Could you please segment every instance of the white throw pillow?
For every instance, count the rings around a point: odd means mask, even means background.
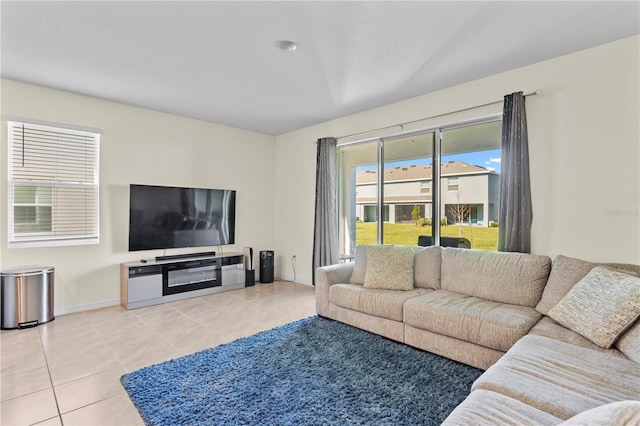
[[[375,289],[398,290],[413,290],[413,279],[414,251],[412,247],[396,246],[369,246],[367,249],[367,263],[364,284],[364,288]]]
[[[610,348],[619,336],[640,316],[640,278],[612,270],[605,267],[595,267],[568,292],[549,312],[549,316],[560,324],[585,337],[602,348]]]
[[[560,424],[560,426],[583,426],[587,425],[592,426],[604,426],[615,425],[636,426],[640,424],[640,401],[628,400],[623,401],[619,401],[600,406],[580,413]]]

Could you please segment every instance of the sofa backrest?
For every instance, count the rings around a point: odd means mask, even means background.
[[[626,332],[622,334],[615,344],[616,348],[622,352],[626,357],[640,364],[640,319],[638,319]]]
[[[640,276],[640,265],[634,264],[591,262],[562,255],[558,255],[553,261],[551,272],[540,301],[536,307],[537,312],[547,315],[572,289],[580,281],[595,267],[602,266],[637,277]],[[628,358],[640,364],[640,319],[638,319],[615,341],[615,346]]]
[[[414,260],[414,286],[418,288],[425,288],[437,290],[441,289],[441,256],[442,248],[438,246],[429,246],[427,247],[418,247],[414,248],[415,255]]]
[[[358,245],[355,251],[354,268],[352,274],[350,278],[349,283],[356,284],[363,284],[365,279],[367,262],[367,249],[370,245]]]
[[[414,264],[414,286],[418,288],[427,288],[436,290],[440,289],[441,247],[436,246],[424,247],[412,247],[415,253]],[[353,284],[363,284],[366,276],[367,260],[367,249],[370,245],[357,245],[355,252],[355,262],[353,271],[351,276],[349,282]]]
[[[635,276],[640,276],[640,265],[615,263],[598,263],[586,261],[561,255],[558,255],[554,260],[548,281],[540,301],[536,307],[537,311],[545,315],[573,288],[573,286],[586,276],[591,270],[597,266],[605,266],[619,270]]]
[[[551,260],[548,256],[539,255],[450,248],[442,248],[441,281],[441,288],[445,290],[491,300],[497,302],[524,306],[535,307],[540,299],[549,275],[551,267]]]

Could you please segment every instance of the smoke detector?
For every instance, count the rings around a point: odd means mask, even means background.
[[[276,46],[281,52],[286,53],[290,53],[296,50],[298,46],[295,42],[287,40],[277,40],[275,43]]]

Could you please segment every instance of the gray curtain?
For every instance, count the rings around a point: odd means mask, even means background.
[[[500,188],[499,228],[498,237],[498,251],[530,253],[530,243],[532,216],[532,209],[529,170],[529,161],[527,127],[525,107],[525,98],[522,91],[504,96],[502,139],[502,146]]]
[[[316,185],[314,238],[313,245],[313,260],[312,264],[313,270],[313,283],[315,286],[315,271],[317,267],[339,263],[338,226],[337,197],[337,157],[336,150],[337,140],[333,138],[323,138],[317,140]]]

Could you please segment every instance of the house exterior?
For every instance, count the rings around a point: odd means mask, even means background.
[[[442,217],[446,216],[448,223],[457,223],[455,209],[458,205],[465,209],[465,222],[470,219],[472,223],[482,226],[489,226],[490,222],[498,221],[499,183],[499,174],[486,168],[459,161],[449,161],[441,164],[441,207]],[[413,222],[412,211],[417,204],[420,210],[420,218],[432,218],[432,164],[418,164],[384,168],[384,221],[390,223]],[[366,222],[377,221],[377,211],[376,207],[378,178],[376,170],[361,170],[356,172],[356,219]]]

